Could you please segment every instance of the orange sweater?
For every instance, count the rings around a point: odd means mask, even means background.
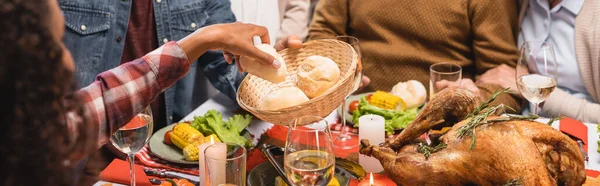
[[[359,38],[363,57],[364,74],[372,79],[371,83],[364,91],[382,90],[389,91],[398,82],[413,79],[417,80],[425,85],[429,85],[429,66],[435,63],[446,62],[455,63],[463,67],[463,78],[473,78],[503,63],[514,67],[518,58],[515,38],[518,19],[516,14],[518,2],[510,0],[355,0],[321,0],[317,6],[312,23],[309,29],[309,39],[331,38],[337,35],[350,35]],[[505,95],[498,98],[497,103],[504,103],[519,111],[521,101],[512,95]],[[483,96],[486,100],[500,86],[490,85],[484,85],[479,87]]]

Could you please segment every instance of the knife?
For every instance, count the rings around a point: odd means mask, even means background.
[[[146,174],[147,175],[152,176],[156,176],[162,178],[169,178],[184,179],[188,180],[191,183],[195,185],[199,185],[199,182],[180,176],[170,173],[162,171],[153,170],[145,167],[143,167],[143,169]]]

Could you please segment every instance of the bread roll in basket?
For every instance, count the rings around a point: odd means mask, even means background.
[[[287,66],[287,76],[285,81],[275,84],[252,75],[248,74],[242,82],[237,93],[237,101],[240,106],[262,120],[271,123],[281,125],[287,125],[295,118],[303,116],[314,116],[325,117],[332,113],[343,101],[346,96],[352,91],[354,79],[358,62],[358,56],[354,49],[347,43],[333,39],[325,39],[311,41],[304,43],[300,49],[286,49],[279,52],[283,57]],[[340,69],[341,76],[337,84],[321,95],[299,105],[294,106],[277,110],[260,110],[260,105],[264,99],[270,92],[286,86],[296,86],[297,79],[296,75],[299,65],[308,57],[314,55],[318,55],[330,58],[337,63]]]

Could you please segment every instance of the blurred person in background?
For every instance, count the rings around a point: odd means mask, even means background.
[[[279,10],[279,16],[281,25],[276,39],[278,41],[285,38],[290,35],[294,35],[300,37],[301,39],[305,39],[308,33],[308,29],[309,19],[311,13],[310,8],[311,0],[278,0]]]
[[[94,81],[99,73],[108,70],[128,61],[141,57],[147,53],[170,41],[177,41],[199,29],[212,24],[234,22],[235,18],[231,10],[229,1],[219,0],[206,0],[202,1],[186,0],[171,1],[167,0],[135,0],[131,1],[111,0],[59,0],[59,4],[65,19],[66,30],[63,40],[76,62],[76,79],[79,85],[87,85]],[[208,51],[197,59],[201,63],[193,63],[189,73],[157,98],[151,106],[154,117],[155,131],[167,125],[180,120],[215,94],[214,88],[208,84],[207,78],[219,90],[231,98],[235,98],[237,88],[241,82],[242,77],[235,66],[227,64],[221,51]],[[82,185],[88,185],[95,180],[98,174],[118,155],[125,156],[110,144],[91,157],[86,170],[88,177],[82,179]]]
[[[0,132],[0,173],[0,185],[79,185],[72,179],[81,172],[72,173],[75,163],[84,158],[105,143],[114,132],[132,119],[135,114],[148,105],[164,91],[191,70],[192,63],[203,63],[195,60],[208,50],[221,49],[237,56],[249,56],[257,59],[266,68],[277,68],[278,64],[272,56],[258,50],[250,41],[253,36],[259,36],[268,43],[268,34],[266,28],[242,23],[211,25],[198,30],[181,40],[169,42],[142,57],[120,65],[108,71],[100,73],[94,81],[84,88],[77,90],[74,77],[76,65],[69,51],[62,41],[65,33],[64,20],[56,0],[1,0],[0,5],[0,27],[0,42],[4,43],[0,51],[0,90],[4,91],[0,99],[0,120],[4,128]],[[290,42],[290,47],[299,47],[300,41]],[[279,50],[287,46],[287,42],[276,45]],[[139,86],[125,86],[134,83]]]
[[[298,36],[302,39],[306,38],[308,30],[308,26],[310,14],[310,0],[231,0],[231,6],[237,20],[241,22],[256,24],[267,27],[270,33],[278,33],[276,34],[272,34],[270,39],[273,41],[278,41],[290,35]]]
[[[364,69],[364,75],[370,77],[370,84],[362,91],[373,91],[377,90],[390,91],[393,86],[399,82],[414,79],[427,86],[429,79],[429,68],[432,64],[444,62],[454,63],[462,67],[463,79],[460,86],[480,94],[482,98],[487,100],[490,95],[500,87],[493,84],[481,84],[477,86],[473,83],[474,79],[488,70],[503,64],[515,66],[518,58],[516,44],[517,15],[511,14],[517,10],[517,1],[461,0],[431,1],[392,0],[365,1],[361,0],[322,0],[317,4],[312,22],[309,28],[309,40],[334,37],[340,35],[348,35],[358,38],[361,50]],[[505,94],[496,99],[495,103],[503,103],[519,111],[521,100],[513,95]]]
[[[600,2],[591,0],[523,0],[521,4],[521,9],[519,13],[520,25],[520,33],[518,37],[519,46],[526,41],[544,41],[553,43],[558,64],[558,76],[557,87],[551,94],[546,101],[540,104],[540,116],[553,117],[560,115],[570,117],[585,122],[600,123],[600,23],[596,20],[600,15]],[[477,83],[489,83],[511,88],[514,92],[519,92],[515,79],[516,73],[514,68],[507,66],[501,66],[484,73]],[[529,105],[529,110],[533,110],[533,105]]]

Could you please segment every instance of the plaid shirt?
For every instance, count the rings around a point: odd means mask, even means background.
[[[187,73],[190,69],[190,62],[184,52],[176,42],[169,42],[143,57],[121,65],[108,71],[99,74],[94,82],[88,86],[78,91],[78,94],[84,103],[85,115],[91,127],[98,127],[98,148],[107,143],[111,135],[127,123],[138,113],[148,106],[160,93],[164,91]],[[71,129],[78,126],[72,126],[73,122],[69,122]]]

